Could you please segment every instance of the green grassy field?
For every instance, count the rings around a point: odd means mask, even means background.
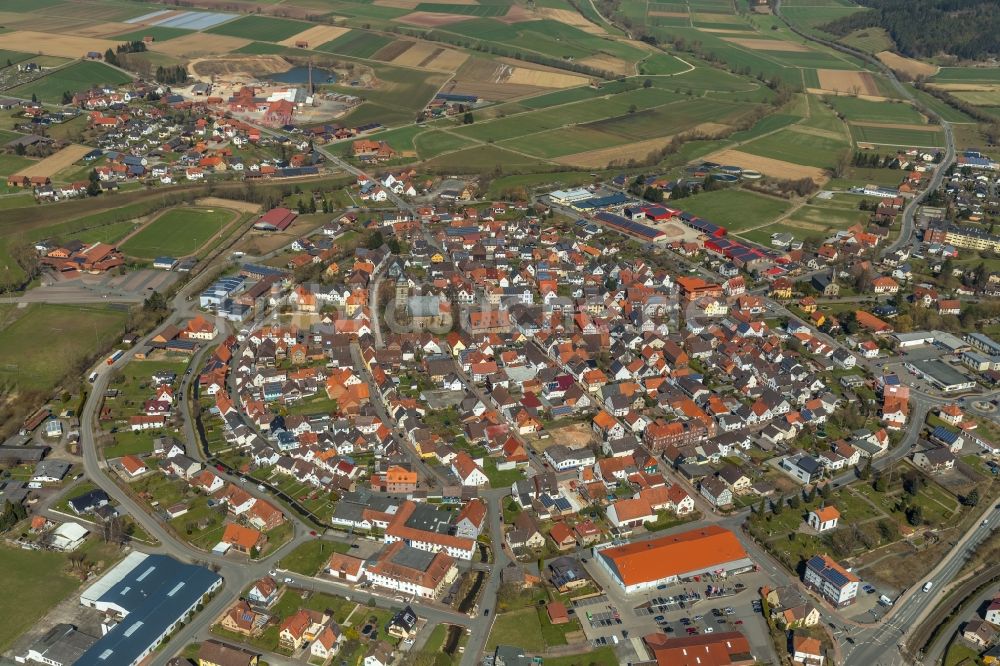
[[[16,320],[0,329],[0,379],[26,389],[49,390],[81,359],[119,336],[127,318],[127,312],[106,307],[93,307],[34,304],[15,311]]]
[[[526,50],[557,58],[584,58],[603,53],[635,63],[647,54],[639,49],[622,42],[584,32],[577,28],[552,20],[541,20],[510,24],[486,18],[477,18],[441,27],[437,31],[446,32],[484,41],[502,44],[510,48]]]
[[[850,46],[869,53],[877,53],[881,51],[893,49],[894,43],[888,33],[883,28],[869,28],[855,31],[843,37],[840,41]]]
[[[929,79],[933,82],[954,82],[958,83],[975,82],[1000,83],[1000,68],[991,67],[987,68],[963,67],[942,67],[938,73]]]
[[[35,160],[21,156],[10,154],[0,154],[0,176],[7,176],[24,168],[34,163]]]
[[[855,141],[861,143],[869,143],[892,146],[911,147],[944,147],[943,131],[933,126],[927,130],[908,129],[888,127],[863,126],[851,124],[851,132]]]
[[[5,619],[0,628],[0,650],[7,650],[18,636],[28,630],[58,603],[69,596],[79,585],[79,581],[64,573],[66,565],[66,556],[60,553],[15,549],[5,545],[0,547],[0,568],[3,572],[4,593],[0,608],[0,613]]]
[[[160,42],[165,41],[191,33],[193,31],[179,28],[153,26],[149,26],[142,29],[128,32],[114,36],[116,40],[127,41],[142,40],[147,36],[153,37],[156,42]]]
[[[462,5],[427,2],[416,4],[415,11],[452,14],[470,16],[474,16],[483,18],[490,17],[500,17],[505,15],[510,9],[510,5],[504,4]]]
[[[255,40],[278,42],[293,36],[310,28],[314,25],[305,22],[266,16],[246,16],[214,27],[206,31],[207,33],[218,34]]]
[[[89,61],[81,61],[56,70],[34,81],[14,88],[6,92],[12,96],[30,98],[34,93],[41,102],[61,103],[64,92],[78,92],[100,84],[116,85],[132,81],[130,76],[101,62]]]
[[[57,5],[62,4],[62,0],[4,0],[3,5],[3,10],[9,12],[28,12],[52,7]]]
[[[753,154],[803,165],[824,168],[832,167],[839,156],[848,149],[847,141],[841,142],[826,137],[810,135],[788,130],[784,130],[744,145],[740,150]]]
[[[350,549],[347,543],[319,540],[312,540],[301,544],[285,556],[280,559],[280,567],[307,576],[314,576],[326,563],[334,552],[345,553]]]
[[[849,121],[862,121],[892,123],[923,124],[924,120],[921,114],[909,104],[903,103],[893,103],[869,101],[847,96],[829,96],[824,98],[841,114]]]
[[[678,203],[684,210],[726,227],[732,232],[751,226],[755,226],[774,219],[788,211],[792,204],[787,201],[734,188],[724,190],[700,193],[684,199]]]
[[[437,131],[432,131],[417,135],[414,139],[414,143],[417,151],[421,158],[426,159],[448,152],[462,149],[470,147],[473,143],[466,139],[447,132]]]
[[[390,37],[360,30],[352,30],[331,41],[316,47],[316,50],[360,58],[369,58],[382,48],[393,41]]]
[[[380,80],[385,84],[384,88],[366,90],[363,95],[367,101],[337,121],[347,126],[376,122],[389,126],[411,123],[418,111],[422,109],[448,78],[448,74],[421,72],[419,76],[415,76],[412,70],[396,67],[386,64],[369,63]],[[332,85],[331,89],[350,94],[359,94],[356,88]]]
[[[19,62],[30,59],[32,56],[31,54],[15,51],[0,49],[0,68],[10,66]]]
[[[126,255],[142,258],[153,258],[163,255],[178,257],[186,256],[195,252],[209,239],[234,218],[232,212],[227,210],[188,208],[180,208],[167,211],[158,217],[124,243],[121,249]]]

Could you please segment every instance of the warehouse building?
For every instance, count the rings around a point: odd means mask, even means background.
[[[663,537],[620,545],[604,544],[593,549],[594,558],[628,594],[703,575],[727,575],[751,571],[755,566],[737,538],[731,531],[715,525]]]
[[[133,552],[81,595],[81,605],[118,617],[119,621],[75,662],[76,666],[133,666],[141,662],[156,649],[164,639],[192,616],[203,599],[222,585],[222,578],[205,567],[186,564],[166,556]]]
[[[917,376],[925,379],[943,392],[955,392],[969,390],[977,386],[975,381],[945,362],[931,359],[913,363],[906,363],[905,367]]]

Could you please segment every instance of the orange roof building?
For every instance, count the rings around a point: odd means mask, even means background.
[[[645,636],[643,640],[654,655],[658,666],[742,666],[757,663],[751,651],[749,641],[740,632],[724,632],[711,635],[697,635],[680,638],[669,638],[666,634],[658,633]]]
[[[224,531],[222,538],[222,542],[227,544],[237,551],[244,553],[249,553],[255,548],[261,548],[266,542],[266,537],[257,530],[233,523],[228,523]]]
[[[659,585],[710,573],[735,573],[751,569],[754,565],[735,535],[729,530],[714,525],[645,541],[635,542],[599,551],[597,560],[628,593],[652,589]]]

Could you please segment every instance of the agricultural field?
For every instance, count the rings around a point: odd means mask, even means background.
[[[191,30],[158,26],[149,26],[121,34],[115,35],[115,39],[125,41],[142,40],[148,36],[152,37],[157,43],[190,34]]]
[[[824,136],[817,136],[789,130],[782,131],[751,142],[741,147],[741,151],[755,155],[802,165],[823,168],[832,168],[839,156],[848,149],[847,141],[840,141]]]
[[[347,56],[365,59],[370,58],[381,49],[394,41],[389,37],[361,30],[352,30],[336,38],[317,47],[316,50]]]
[[[163,255],[181,257],[193,254],[226,225],[234,219],[233,211],[221,209],[177,208],[164,212],[127,240],[121,247],[122,252],[130,256],[148,259]]]
[[[267,16],[246,16],[211,28],[205,32],[253,40],[279,42],[309,29],[313,25],[304,22]]]
[[[942,67],[937,74],[928,80],[932,83],[991,83],[1000,84],[1000,68],[950,67]]]
[[[41,102],[61,103],[64,93],[85,90],[95,85],[102,84],[115,85],[131,81],[131,77],[100,62],[82,61],[58,69],[36,80],[5,92],[16,97],[30,98],[34,93]]]
[[[348,126],[374,122],[378,122],[388,126],[412,123],[417,114],[440,88],[450,75],[443,73],[421,73],[417,77],[412,70],[379,63],[365,63],[371,66],[379,80],[380,85],[377,89],[365,90],[363,96],[367,101],[337,121]],[[331,89],[350,94],[358,94],[357,89],[346,86],[330,86]]]
[[[106,307],[94,307],[33,304],[5,314],[6,321],[0,327],[0,381],[31,390],[50,391],[60,379],[83,359],[110,340],[115,340],[122,331],[127,318],[127,312]]]
[[[848,96],[829,96],[824,99],[839,113],[849,121],[867,121],[885,123],[895,123],[924,124],[924,118],[914,107],[909,104],[901,102],[876,102]]]
[[[943,133],[939,128],[931,127],[924,129],[917,126],[865,125],[851,123],[851,130],[855,143],[861,143],[903,147],[924,147],[928,148],[943,147],[945,143]]]

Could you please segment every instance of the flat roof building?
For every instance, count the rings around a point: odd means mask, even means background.
[[[730,574],[744,572],[753,568],[754,564],[733,532],[714,525],[677,534],[615,546],[602,545],[594,548],[594,558],[627,593],[651,589],[659,585],[706,574]]]
[[[205,597],[222,585],[222,578],[208,569],[200,566],[186,564],[166,556],[133,552],[81,595],[81,604],[105,613],[110,612],[117,614],[122,620],[88,649],[76,663],[77,666],[134,666],[142,661],[155,650],[157,646],[183,622],[188,620]]]
[[[33,643],[28,650],[24,659],[54,666],[71,666],[99,639],[78,631],[75,627],[69,624],[62,623],[56,625]]]
[[[954,392],[972,389],[976,386],[976,382],[972,379],[943,361],[931,359],[912,363],[906,363],[906,367],[919,377],[925,378],[932,384],[944,392]]]

